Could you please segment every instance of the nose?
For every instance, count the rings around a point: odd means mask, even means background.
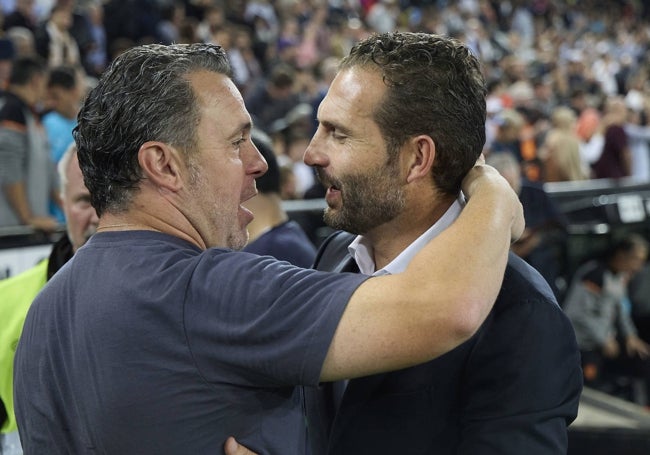
[[[308,145],[304,153],[303,160],[306,165],[313,167],[325,167],[329,164],[329,160],[327,155],[324,151],[324,147],[322,146],[321,133],[321,127],[319,127],[312,139]]]
[[[99,219],[99,218],[95,209],[91,207],[92,213],[90,220],[90,223],[95,226],[98,225]]]
[[[246,166],[246,173],[252,175],[255,179],[265,174],[268,169],[268,165],[266,161],[257,148],[251,141],[250,143],[251,145],[249,155],[248,162]]]

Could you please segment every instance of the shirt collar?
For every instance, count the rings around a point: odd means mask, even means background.
[[[360,235],[356,237],[348,247],[348,251],[357,264],[361,273],[368,275],[383,275],[400,273],[404,271],[412,259],[425,245],[453,223],[458,217],[465,204],[464,195],[463,197],[462,192],[456,200],[436,223],[435,223],[404,250],[392,261],[382,269],[376,271],[373,256],[373,248],[368,239]]]

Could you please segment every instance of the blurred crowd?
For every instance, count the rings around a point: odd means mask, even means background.
[[[311,170],[302,163],[302,155],[315,127],[316,110],[333,76],[339,59],[361,38],[375,32],[402,30],[430,32],[452,36],[468,44],[482,60],[489,90],[486,155],[509,151],[516,159],[526,180],[541,182],[627,177],[650,182],[648,57],[646,50],[650,41],[650,7],[641,1],[479,0],[252,0],[2,0],[2,34],[0,38],[0,87],[7,89],[13,60],[33,53],[44,59],[49,68],[71,67],[77,70],[83,87],[89,87],[116,55],[131,46],[144,43],[213,42],[225,47],[232,63],[235,80],[258,127],[271,137],[282,171],[282,199],[314,198],[323,195]],[[40,114],[58,110],[51,89],[33,104]],[[67,144],[50,134],[49,140],[54,161]],[[68,107],[67,117],[73,127],[74,117]],[[49,214],[61,217],[54,206]],[[71,95],[78,104],[80,96]]]

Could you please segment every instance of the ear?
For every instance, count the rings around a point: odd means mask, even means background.
[[[421,135],[410,139],[410,154],[408,158],[409,162],[408,163],[407,183],[410,183],[420,178],[427,177],[430,173],[434,163],[435,157],[435,144],[432,138],[427,135]]]
[[[173,147],[165,143],[156,141],[148,141],[141,146],[138,152],[138,161],[147,179],[156,186],[176,192],[182,188],[184,184],[181,171],[182,159],[180,152]]]

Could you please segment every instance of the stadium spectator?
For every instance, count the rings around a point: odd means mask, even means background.
[[[57,200],[55,169],[51,160],[46,135],[42,127],[39,114],[36,110],[38,105],[44,101],[47,79],[47,69],[45,63],[37,57],[20,57],[14,62],[4,103],[0,109],[0,183],[2,190],[0,194],[0,226],[29,225],[36,229],[52,232],[57,226],[57,220],[49,215],[49,204],[50,198]]]
[[[579,268],[563,303],[563,308],[573,324],[581,353],[585,384],[610,393],[616,392],[616,379],[620,376],[636,376],[643,379],[646,387],[646,397],[650,397],[650,346],[638,337],[637,330],[632,320],[630,303],[627,288],[630,281],[645,265],[648,255],[648,243],[642,236],[631,234],[615,242],[604,258],[588,261]]]

